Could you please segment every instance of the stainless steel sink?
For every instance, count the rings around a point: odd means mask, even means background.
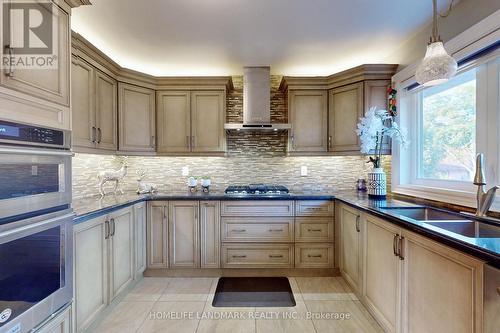
[[[380,209],[386,210],[390,214],[403,216],[414,220],[421,221],[438,221],[442,220],[461,221],[466,221],[466,219],[454,214],[439,210],[427,207],[384,207]]]
[[[425,224],[431,225],[454,233],[462,235],[466,237],[477,238],[500,238],[500,227],[493,226],[488,224],[475,221],[442,221],[440,222],[425,222]]]

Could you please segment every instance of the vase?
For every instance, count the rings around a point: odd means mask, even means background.
[[[382,168],[375,168],[370,172],[368,174],[368,195],[373,198],[378,198],[382,199],[386,197],[386,174]]]

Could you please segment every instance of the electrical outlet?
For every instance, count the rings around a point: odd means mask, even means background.
[[[308,174],[308,167],[306,166],[301,166],[300,171],[300,175],[303,176],[307,176]]]
[[[188,166],[184,166],[183,168],[182,166],[182,176],[188,176],[189,174],[189,168]]]

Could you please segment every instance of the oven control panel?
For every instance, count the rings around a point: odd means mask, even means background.
[[[61,148],[69,148],[69,147],[66,141],[68,136],[66,131],[52,129],[48,128],[11,122],[0,120],[0,142],[32,145],[39,146],[45,146]]]

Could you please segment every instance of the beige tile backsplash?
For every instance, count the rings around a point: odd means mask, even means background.
[[[371,167],[366,162],[367,158],[362,156],[285,157],[149,157],[131,156],[127,158],[128,172],[122,183],[123,191],[135,191],[137,187],[137,171],[143,168],[147,172],[145,181],[157,184],[160,192],[177,192],[186,190],[186,178],[181,173],[182,167],[189,166],[190,175],[197,176],[210,176],[212,183],[212,191],[222,191],[230,184],[265,183],[281,184],[286,186],[292,191],[325,191],[354,189],[356,180],[360,176],[365,176]],[[97,173],[109,169],[120,169],[120,163],[119,156],[84,154],[77,153],[73,159],[73,197],[78,198],[95,195],[98,191]],[[390,182],[390,155],[383,158],[386,173]],[[300,166],[308,166],[308,176],[300,177]],[[109,191],[113,186],[109,184],[105,187]]]

